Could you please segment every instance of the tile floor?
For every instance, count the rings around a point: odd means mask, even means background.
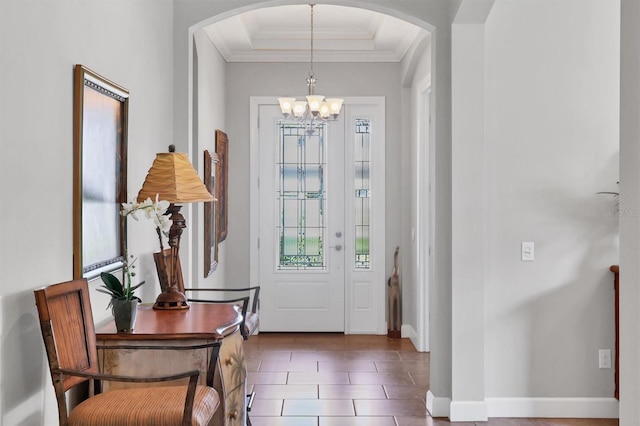
[[[429,353],[418,353],[408,339],[389,339],[385,336],[302,333],[262,333],[251,337],[245,343],[249,389],[257,393],[250,416],[253,426],[434,426],[438,425],[535,426],[618,426],[618,420],[566,419],[491,419],[487,422],[452,423],[445,419],[431,418],[425,408],[425,396],[429,380]]]

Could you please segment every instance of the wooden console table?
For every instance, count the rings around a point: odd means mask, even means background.
[[[615,309],[615,361],[614,368],[615,386],[614,395],[616,399],[619,399],[619,265],[614,265],[610,267],[610,271],[614,273]]]
[[[212,386],[219,392],[221,404],[217,411],[214,425],[244,426],[246,421],[245,397],[246,393],[246,372],[242,336],[239,328],[243,317],[234,306],[226,304],[191,303],[190,308],[183,310],[154,310],[151,305],[139,305],[135,327],[131,333],[117,333],[113,321],[98,329],[96,335],[100,365],[103,373],[112,374],[147,376],[176,373],[197,368],[201,371],[199,383]],[[133,384],[111,382],[109,390]],[[216,365],[209,362],[219,348]],[[156,384],[162,386],[167,382]]]

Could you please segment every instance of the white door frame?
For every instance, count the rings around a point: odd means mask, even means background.
[[[381,147],[371,150],[372,162],[377,169],[372,178],[372,189],[377,200],[383,207],[379,209],[371,216],[372,226],[378,233],[378,249],[373,249],[371,262],[372,266],[370,273],[373,274],[372,282],[379,285],[372,285],[367,291],[359,284],[357,276],[363,273],[345,264],[345,334],[361,333],[386,334],[385,295],[385,258],[386,254],[385,239],[385,151],[384,147],[385,137],[385,97],[371,97],[345,97],[345,105],[371,107],[375,108],[377,116],[382,118],[375,124],[373,137]],[[277,105],[277,97],[253,96],[250,99],[250,151],[249,165],[250,229],[249,272],[251,285],[260,285],[259,243],[260,227],[259,213],[260,209],[259,178],[260,162],[259,139],[259,105]],[[356,294],[367,294],[367,300],[358,299]]]
[[[433,280],[434,267],[433,262],[434,241],[433,237],[435,224],[434,195],[435,147],[433,129],[431,125],[431,115],[432,101],[430,77],[426,77],[418,86],[417,97],[417,114],[416,118],[417,128],[416,143],[417,147],[416,164],[415,162],[417,179],[416,186],[416,240],[415,245],[416,253],[417,303],[418,318],[417,331],[417,350],[426,352],[430,351],[430,339],[429,332],[430,312],[429,307],[430,287]]]

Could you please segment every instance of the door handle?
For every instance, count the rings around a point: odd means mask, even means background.
[[[330,246],[329,248],[335,248],[336,250],[337,251],[341,251],[343,247],[341,246],[343,245],[338,245],[334,246]]]

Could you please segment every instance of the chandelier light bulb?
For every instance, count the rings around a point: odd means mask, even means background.
[[[315,115],[319,112],[324,96],[318,95],[308,95],[307,97],[306,95],[307,102],[311,113]]]
[[[285,114],[290,115],[292,111],[295,100],[295,98],[285,97],[280,97],[282,98],[278,98],[278,99],[282,113]]]
[[[303,101],[295,101],[294,104],[293,108],[293,112],[295,117],[301,117],[305,114],[307,107],[307,102]]]
[[[330,110],[329,106],[325,100],[321,105],[320,108],[319,113],[320,111],[320,117],[324,119],[328,119],[330,116]]]
[[[330,113],[331,114],[335,116],[336,116],[340,113],[342,105],[344,100],[339,98],[329,98],[331,99],[326,99],[326,101],[329,107]]]

